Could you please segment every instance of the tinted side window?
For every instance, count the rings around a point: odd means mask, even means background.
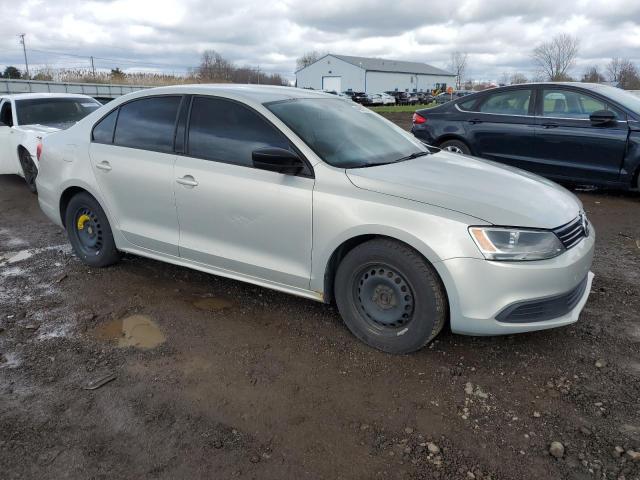
[[[599,110],[611,110],[619,117],[618,113],[609,108],[605,102],[579,92],[559,89],[543,89],[543,116],[577,119],[589,119],[590,114]]]
[[[520,89],[503,92],[499,92],[488,95],[486,99],[480,104],[479,109],[480,112],[488,113],[514,115],[528,115],[529,105],[532,91],[529,89]]]
[[[118,108],[109,114],[94,126],[92,134],[92,138],[93,142],[110,144],[113,142],[114,127],[115,127],[118,110]]]
[[[192,156],[245,166],[252,166],[252,150],[265,147],[277,147],[289,149],[289,143],[286,137],[258,114],[250,109],[235,102],[217,98],[195,97],[192,104],[188,138],[188,153]]]
[[[473,111],[477,110],[473,108],[476,102],[477,102],[477,98],[473,98],[475,99],[468,100],[464,102],[461,102],[457,104],[460,109],[466,111]]]
[[[136,100],[121,106],[116,127],[114,143],[120,146],[157,151],[169,153],[173,151],[174,133],[175,122],[181,99],[181,96],[165,96],[161,97],[153,97]]]
[[[0,113],[0,122],[1,122],[8,126],[13,126],[13,120],[12,115],[11,102],[7,99],[2,105]]]

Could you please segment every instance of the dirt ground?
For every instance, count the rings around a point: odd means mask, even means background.
[[[443,332],[433,344],[414,355],[392,356],[368,348],[349,334],[334,307],[130,255],[114,267],[96,270],[83,266],[70,250],[64,233],[45,218],[20,178],[0,176],[0,478],[61,478],[433,479],[640,479],[640,458],[632,458],[640,449],[640,195],[610,192],[578,193],[598,234],[593,291],[579,322],[571,327],[510,337],[474,338]],[[559,458],[549,455],[550,443],[562,442],[565,453]]]

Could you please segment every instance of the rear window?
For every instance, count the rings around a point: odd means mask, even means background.
[[[160,97],[150,97],[132,101],[121,106],[117,122],[114,139],[115,144],[121,146],[169,153],[173,151],[175,124],[179,106],[181,101],[181,96],[164,96]]]
[[[68,126],[80,120],[101,106],[100,103],[90,98],[43,98],[15,100],[18,125],[29,125],[38,124],[50,126],[63,127]]]

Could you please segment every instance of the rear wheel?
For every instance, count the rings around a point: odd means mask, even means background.
[[[471,154],[469,147],[463,142],[459,140],[448,140],[440,144],[440,148],[443,150],[448,151],[453,153],[457,153],[467,155]]]
[[[75,252],[84,263],[93,267],[104,267],[116,263],[121,256],[117,249],[107,217],[98,202],[88,193],[84,192],[76,195],[70,200],[65,213],[65,223],[69,239]]]
[[[26,149],[21,148],[19,152],[19,158],[23,172],[26,183],[29,189],[33,193],[37,193],[36,180],[38,170],[31,156]]]
[[[435,337],[443,328],[447,313],[445,292],[436,272],[416,251],[401,243],[390,239],[375,239],[362,244],[350,251],[339,265],[335,282],[335,294],[338,308],[346,324],[353,334],[367,344],[382,351],[397,354],[410,353],[421,348]]]

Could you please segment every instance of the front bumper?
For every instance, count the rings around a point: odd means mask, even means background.
[[[450,305],[452,332],[473,335],[495,335],[519,333],[563,326],[576,322],[589,296],[594,275],[590,270],[595,246],[595,231],[590,236],[583,239],[579,244],[553,259],[528,262],[500,262],[469,258],[456,258],[443,261],[437,267],[446,287]],[[558,316],[553,318],[545,317],[538,321],[512,321],[500,321],[510,306],[549,301],[571,293],[579,288],[581,293],[578,299],[573,299],[570,309],[566,309]]]

